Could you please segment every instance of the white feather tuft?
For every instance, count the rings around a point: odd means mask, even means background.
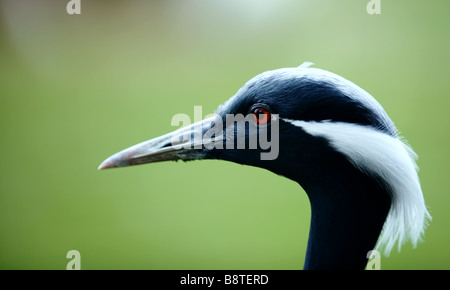
[[[415,161],[417,156],[408,144],[399,138],[393,137],[370,127],[356,124],[340,122],[311,122],[282,119],[304,129],[309,134],[326,138],[334,148],[345,155],[353,165],[362,171],[382,178],[391,189],[391,207],[377,243],[376,249],[384,250],[384,255],[388,255],[396,243],[399,251],[403,244],[409,240],[415,247],[420,240],[427,225],[431,218],[425,204],[417,172],[418,168]]]
[[[300,68],[309,68],[313,65],[315,64],[311,62],[304,62],[299,66],[297,67]]]

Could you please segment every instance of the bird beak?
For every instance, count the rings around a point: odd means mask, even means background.
[[[214,116],[164,135],[138,144],[117,153],[111,156],[101,163],[98,170],[156,162],[174,160],[186,160],[204,159],[206,156],[207,148],[212,148],[216,144],[223,142],[222,128],[218,131],[215,137],[205,138],[205,132],[214,128],[215,121],[219,121],[219,116]]]

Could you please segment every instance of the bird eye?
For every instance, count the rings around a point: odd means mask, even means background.
[[[255,117],[255,120],[258,125],[263,125],[267,124],[270,120],[271,118],[271,113],[265,108],[260,107],[256,108],[252,111]]]

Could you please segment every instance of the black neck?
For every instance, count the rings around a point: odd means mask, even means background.
[[[362,173],[350,164],[341,165],[338,172],[327,172],[327,178],[314,186],[304,185],[311,203],[311,224],[304,269],[364,269],[367,262],[367,252],[374,249],[389,210],[391,201],[387,190],[374,179]]]
[[[367,252],[374,249],[390,208],[391,202],[390,195],[386,186],[377,178],[366,174],[354,167],[344,155],[336,151],[323,140],[316,138],[310,138],[298,144],[310,144],[306,147],[300,147],[293,150],[294,146],[280,147],[280,161],[267,168],[298,182],[306,192],[311,204],[311,224],[304,269],[364,269],[367,263]]]
[[[389,191],[380,179],[366,174],[355,167],[345,156],[334,149],[327,140],[319,137],[314,137],[297,128],[292,128],[286,135],[297,137],[294,144],[289,138],[280,140],[280,155],[275,161],[263,163],[245,161],[245,164],[259,166],[298,182],[307,193],[311,204],[311,224],[304,269],[365,269],[368,251],[373,250],[380,234],[390,208],[391,202]],[[231,159],[236,163],[243,160]]]

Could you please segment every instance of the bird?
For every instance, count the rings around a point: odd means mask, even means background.
[[[411,242],[414,248],[422,240],[425,230],[432,218],[425,203],[418,174],[417,155],[399,132],[391,119],[378,101],[366,91],[347,79],[332,72],[314,67],[314,63],[304,62],[300,66],[274,69],[260,73],[245,83],[233,96],[218,107],[213,116],[161,136],[145,141],[114,154],[100,164],[98,170],[172,160],[189,161],[207,159],[223,160],[265,169],[298,183],[307,194],[311,208],[310,226],[303,270],[349,269],[362,270],[366,268],[370,251],[376,249],[388,256],[396,245],[399,251],[406,242]],[[272,152],[268,152],[269,147],[255,146],[261,136],[273,140]],[[228,123],[228,116],[245,116]]]

